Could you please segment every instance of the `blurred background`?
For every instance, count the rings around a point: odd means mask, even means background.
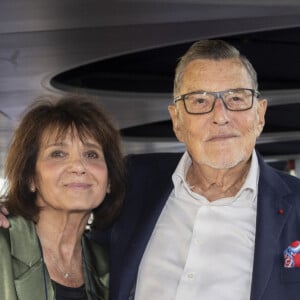
[[[3,164],[12,132],[24,110],[32,101],[41,95],[48,94],[58,95],[73,92],[93,95],[114,118],[122,133],[124,144],[124,153],[165,152],[184,151],[183,145],[177,142],[173,133],[167,109],[167,105],[172,101],[172,93],[174,70],[178,59],[195,40],[220,38],[229,41],[248,57],[258,72],[259,88],[263,96],[269,100],[269,104],[264,132],[257,142],[257,148],[268,162],[278,168],[300,176],[300,0],[113,0],[108,1],[92,0],[1,0],[0,7],[0,177],[3,170]]]

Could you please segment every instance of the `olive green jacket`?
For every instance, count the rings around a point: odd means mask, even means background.
[[[8,229],[0,228],[0,300],[14,300],[18,299],[25,300],[39,299],[40,300],[47,299],[45,295],[48,295],[48,300],[55,300],[55,289],[53,286],[46,267],[44,267],[42,256],[34,224],[21,217],[11,217],[10,220],[11,227]],[[89,300],[99,299],[104,300],[108,300],[108,286],[109,282],[108,265],[108,258],[106,252],[98,245],[84,236],[82,239],[83,251],[85,257],[84,272],[86,292]]]

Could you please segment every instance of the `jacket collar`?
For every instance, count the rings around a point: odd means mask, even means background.
[[[108,254],[106,250],[87,237],[83,235],[82,242],[83,251],[84,259],[84,273],[85,279],[86,289],[88,293],[91,297],[91,299],[108,299],[109,274],[108,265]]]
[[[172,173],[167,176],[163,170],[161,173],[166,175],[163,177],[154,178],[155,184],[151,182],[147,184],[143,183],[143,186],[151,187],[152,190],[148,192],[143,191],[143,196],[146,203],[150,204],[150,206],[140,208],[145,212],[141,221],[135,229],[135,233],[126,250],[122,258],[116,258],[121,260],[122,267],[118,274],[114,274],[114,279],[112,278],[115,284],[110,285],[117,288],[110,292],[113,295],[111,299],[128,299],[128,293],[130,293],[129,300],[134,298],[135,283],[140,262],[148,242],[163,208],[173,188]],[[156,189],[152,189],[154,185]],[[114,246],[119,247],[115,243]],[[116,261],[111,263],[116,264]],[[153,174],[151,175],[155,176],[157,175]],[[151,213],[147,212],[151,211]]]
[[[258,196],[257,217],[254,262],[252,278],[251,300],[263,299],[262,298],[264,291],[271,274],[274,263],[274,258],[276,257],[278,249],[278,241],[283,228],[288,218],[293,206],[291,196],[292,195],[291,191],[284,181],[280,177],[277,172],[270,168],[267,164],[263,163],[262,158],[258,156],[260,168],[260,176],[258,190]],[[280,209],[284,211],[284,214],[277,213]]]
[[[25,300],[36,299],[46,299],[46,295],[48,295],[48,299],[55,299],[55,297],[50,278],[46,270],[43,265],[43,262],[38,240],[36,233],[34,224],[32,222],[28,221],[21,217],[12,217],[10,220],[11,226],[9,230],[11,247],[11,255],[13,258],[13,266],[15,277],[14,281],[17,294]],[[45,295],[45,297],[41,297],[41,295]]]
[[[41,252],[39,246],[38,239],[36,234],[35,227],[33,223],[24,219],[25,218],[17,217],[15,218],[10,218],[11,227],[9,229],[10,234],[11,250],[11,255],[23,263],[30,267],[36,263],[41,260]],[[28,251],[24,251],[25,248]]]
[[[48,299],[55,299],[54,291],[51,280],[46,268],[44,268],[42,254],[39,245],[38,237],[37,237],[34,224],[20,217],[15,218],[10,218],[11,225],[10,229],[11,255],[15,258],[14,263],[15,279],[15,284],[18,295],[22,295],[22,299],[44,299],[40,296],[48,294]],[[106,251],[95,243],[84,236],[82,239],[84,258],[84,275],[88,299],[108,299],[108,282],[109,278],[108,269],[108,260]],[[21,276],[19,277],[18,271]]]

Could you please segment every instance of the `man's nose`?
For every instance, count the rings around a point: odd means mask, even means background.
[[[228,111],[222,98],[220,97],[219,97],[215,99],[215,104],[213,110],[213,112],[214,122],[218,124],[224,124],[228,123],[229,119],[228,118]]]

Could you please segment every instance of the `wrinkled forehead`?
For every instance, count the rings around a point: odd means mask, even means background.
[[[250,75],[240,60],[236,59],[225,59],[221,60],[203,59],[197,59],[190,62],[186,67],[183,74],[180,87],[180,92],[184,93],[192,91],[199,90],[215,91],[231,89],[236,88],[253,88],[253,83]]]

